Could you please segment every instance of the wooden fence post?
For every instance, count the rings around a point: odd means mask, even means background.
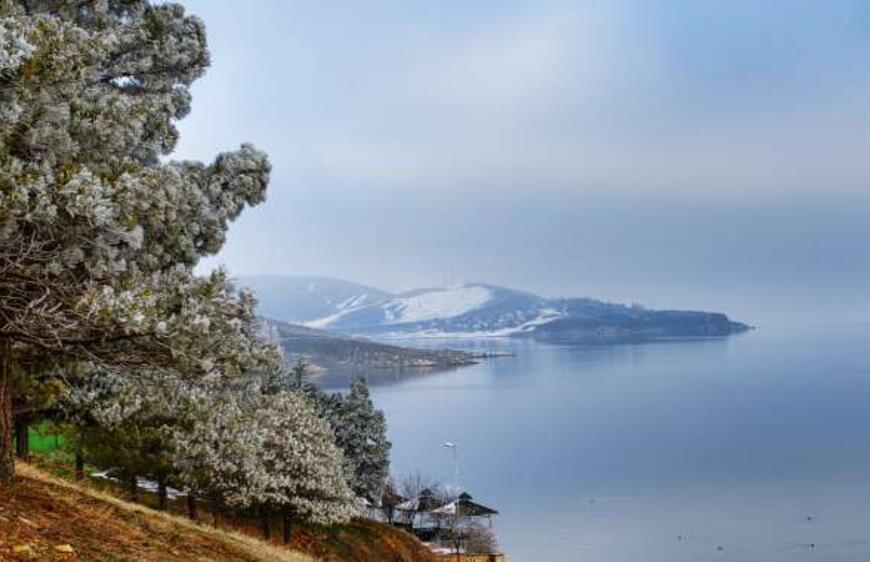
[[[75,454],[75,479],[80,480],[84,478],[84,459],[80,452],[76,451]]]
[[[186,499],[188,516],[192,521],[197,521],[197,510],[196,499],[194,495],[189,491]]]

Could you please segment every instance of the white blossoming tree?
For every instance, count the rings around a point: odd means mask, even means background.
[[[12,378],[26,376],[30,364],[84,362],[120,372],[142,365],[176,368],[187,376],[217,376],[218,371],[242,372],[271,355],[250,336],[251,299],[235,298],[224,273],[198,280],[190,273],[200,256],[218,251],[228,225],[246,206],[262,202],[270,168],[265,155],[250,146],[219,155],[212,164],[166,161],[178,138],[175,122],[189,113],[189,87],[205,70],[209,62],[203,23],[178,5],[137,0],[0,0],[0,481],[12,477]]]

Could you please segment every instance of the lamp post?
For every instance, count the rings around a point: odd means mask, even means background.
[[[444,447],[451,449],[453,453],[454,469],[454,486],[457,497],[455,500],[455,513],[451,527],[452,540],[455,551],[457,562],[460,560],[462,537],[459,527],[459,519],[461,515],[459,501],[459,465],[458,444],[454,442],[448,441],[443,444]]]
[[[454,485],[458,492],[459,486],[459,471],[458,448],[458,444],[448,441],[443,444],[444,447],[453,450],[454,472]]]

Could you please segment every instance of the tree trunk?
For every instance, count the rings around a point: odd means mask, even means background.
[[[75,478],[78,480],[82,480],[84,477],[84,459],[80,452],[75,452]]]
[[[166,510],[167,506],[167,487],[166,478],[165,474],[161,473],[158,476],[158,509],[162,511]]]
[[[191,493],[189,491],[186,499],[188,516],[192,521],[196,521],[198,517],[197,510],[196,497]]]
[[[288,512],[284,512],[282,520],[282,526],[283,542],[285,545],[290,544],[292,537],[292,522],[293,524],[292,515]]]
[[[131,474],[128,478],[128,482],[130,498],[132,502],[138,502],[139,500],[138,480],[136,474]]]
[[[16,455],[20,460],[27,461],[29,457],[29,433],[28,429],[29,425],[29,421],[26,415],[23,414],[14,419],[16,440]]]
[[[269,512],[266,508],[261,508],[260,512],[262,529],[263,535],[264,540],[268,541],[270,539],[271,533],[269,516]]]
[[[213,526],[218,529],[219,524],[221,504],[219,498],[215,497],[212,500],[212,504]]]
[[[10,481],[14,475],[13,428],[12,403],[12,368],[11,345],[9,340],[0,338],[0,483]]]

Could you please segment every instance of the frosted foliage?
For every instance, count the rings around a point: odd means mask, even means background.
[[[105,467],[114,467],[130,474],[159,474],[168,475],[173,473],[171,447],[173,438],[176,432],[195,423],[199,405],[209,399],[210,387],[189,381],[172,371],[141,369],[132,376],[122,372],[94,369],[74,377],[67,396],[59,403],[66,423],[68,440],[94,464]]]
[[[189,381],[174,371],[151,369],[140,370],[133,376],[127,376],[126,372],[94,368],[77,374],[61,404],[65,420],[80,426],[97,426],[109,431],[123,432],[142,425],[144,419],[159,426],[159,431],[165,434],[167,442],[173,432],[194,422],[200,405],[211,400],[211,388],[200,381]]]
[[[355,494],[373,501],[380,499],[389,471],[389,455],[391,444],[387,438],[387,426],[383,412],[375,408],[371,400],[367,385],[363,379],[356,379],[352,384],[350,392],[339,400],[338,405],[330,416],[337,443],[343,452],[346,460],[346,472],[351,487]]]
[[[28,41],[24,33],[22,28],[17,25],[15,20],[10,18],[4,18],[0,23],[0,72],[5,77],[12,77],[18,70],[22,64],[32,53],[33,47]]]
[[[314,523],[329,524],[346,521],[354,512],[354,504],[342,471],[343,459],[327,423],[316,415],[314,410],[302,396],[292,393],[254,396],[246,402],[231,396],[223,397],[210,407],[206,420],[196,425],[191,431],[177,434],[175,465],[179,468],[182,480],[198,493],[218,498],[232,507],[258,506],[283,511]]]
[[[220,250],[228,226],[247,206],[263,202],[270,169],[266,155],[250,145],[220,155],[210,164],[166,160],[178,141],[176,122],[190,111],[190,85],[203,74],[209,63],[204,24],[177,4],[130,0],[0,0],[0,336],[58,351],[105,358],[107,343],[140,336],[164,337],[173,353],[216,336],[213,355],[226,359],[232,348],[251,344],[229,341],[250,315],[250,303],[230,296],[224,276],[199,282],[190,273],[200,257]]]

